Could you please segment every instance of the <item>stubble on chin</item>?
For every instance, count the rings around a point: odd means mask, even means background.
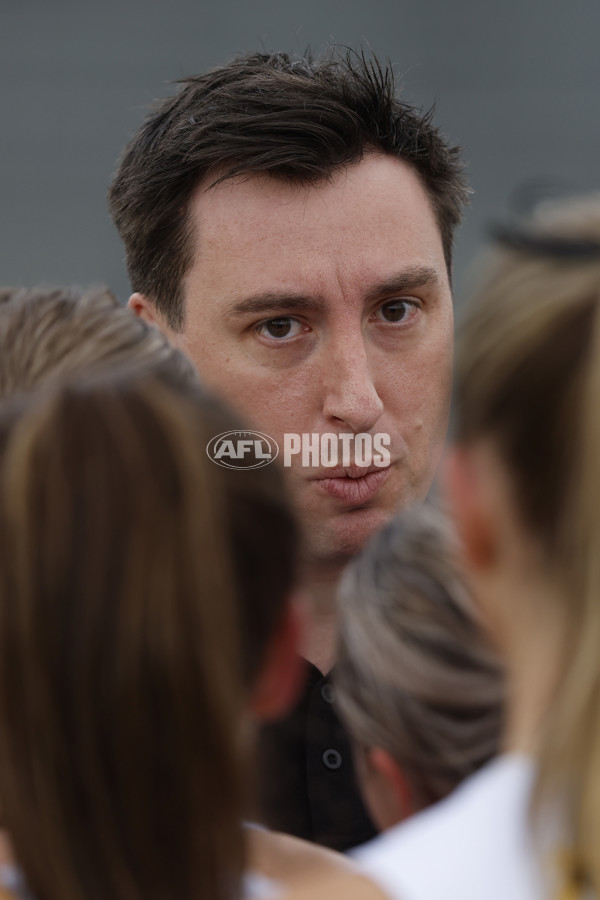
[[[350,512],[318,522],[313,518],[301,522],[303,537],[303,559],[308,569],[326,572],[341,572],[361,551],[373,534],[380,530],[392,516],[394,511],[370,511],[363,511]]]

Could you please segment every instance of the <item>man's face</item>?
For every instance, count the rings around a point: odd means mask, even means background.
[[[407,164],[388,156],[372,154],[316,186],[296,187],[266,176],[226,182],[209,191],[202,184],[192,200],[191,212],[196,251],[193,266],[184,279],[185,328],[172,338],[195,362],[202,378],[240,412],[241,419],[283,444],[285,433],[389,434],[391,463],[377,474],[351,480],[346,473],[319,467],[303,468],[300,454],[293,457],[288,475],[313,562],[342,563],[396,510],[424,497],[430,487],[445,437],[450,396],[453,319],[451,297],[439,229],[426,194],[416,174]]]

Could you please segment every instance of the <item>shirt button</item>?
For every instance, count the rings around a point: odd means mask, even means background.
[[[327,749],[322,756],[322,760],[326,768],[330,770],[336,770],[340,768],[342,764],[342,756],[336,749]]]
[[[330,684],[325,684],[321,689],[321,694],[324,701],[330,704],[333,703],[334,697],[334,687]]]

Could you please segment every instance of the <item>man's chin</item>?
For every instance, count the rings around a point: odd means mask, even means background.
[[[371,536],[381,529],[392,516],[394,512],[380,509],[365,508],[349,511],[322,522],[318,527],[312,519],[305,531],[306,558],[309,564],[341,568],[360,552]]]

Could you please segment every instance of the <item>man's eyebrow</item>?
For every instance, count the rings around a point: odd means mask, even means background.
[[[275,314],[284,312],[323,312],[327,306],[322,298],[293,293],[267,291],[238,300],[225,310],[226,317],[240,317],[256,314]],[[433,284],[439,280],[438,271],[433,267],[419,266],[412,267],[385,279],[370,287],[366,296],[366,301],[371,302],[383,296],[407,292],[429,284]]]
[[[403,294],[422,287],[435,284],[439,281],[439,275],[436,268],[427,266],[420,266],[407,269],[381,281],[369,288],[366,297],[366,302],[372,302],[384,296]]]
[[[316,311],[320,312],[324,310],[326,304],[319,298],[314,298],[299,294],[280,292],[266,292],[246,297],[232,304],[226,311],[225,316],[230,317],[239,317],[252,314],[272,314],[281,313],[283,309],[287,312]]]

